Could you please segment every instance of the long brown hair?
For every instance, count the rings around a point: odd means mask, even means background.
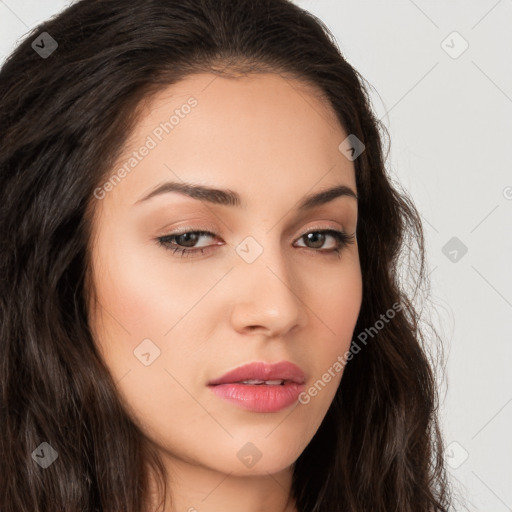
[[[0,427],[0,508],[1,512],[96,511],[142,512],[148,501],[148,464],[166,480],[163,464],[141,441],[142,435],[121,406],[112,378],[96,350],[87,319],[90,216],[95,204],[94,189],[106,180],[137,119],[142,100],[195,72],[207,71],[219,74],[272,72],[314,84],[331,106],[345,132],[356,136],[366,148],[354,162],[358,195],[357,236],[363,280],[363,301],[352,342],[361,348],[347,364],[337,394],[319,430],[294,465],[292,490],[300,512],[413,511],[447,511],[449,504],[449,488],[445,471],[434,362],[420,326],[421,316],[411,291],[406,292],[398,263],[405,250],[414,251],[417,267],[415,292],[427,283],[422,227],[419,214],[405,192],[399,191],[386,171],[382,142],[387,133],[372,111],[367,83],[342,55],[326,25],[288,0],[81,0],[30,32],[0,69]],[[59,45],[44,57],[33,45],[46,31]],[[38,451],[49,450],[48,445],[58,454],[58,462],[44,469],[35,462]],[[382,317],[392,307],[393,319],[383,323]],[[369,340],[361,347],[362,332]]]

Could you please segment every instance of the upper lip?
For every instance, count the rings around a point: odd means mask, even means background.
[[[263,362],[255,362],[244,365],[228,372],[219,378],[209,382],[209,385],[216,385],[230,383],[235,383],[255,379],[267,381],[272,380],[282,380],[299,384],[305,383],[305,374],[298,366],[290,362],[284,361],[271,364]]]

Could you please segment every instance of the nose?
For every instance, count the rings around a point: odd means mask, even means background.
[[[293,329],[305,326],[308,320],[306,301],[301,295],[300,283],[278,249],[271,251],[267,248],[254,262],[248,263],[241,258],[237,263],[233,273],[235,282],[234,297],[231,320],[234,329],[242,333],[254,332],[263,333],[271,337],[284,336]]]

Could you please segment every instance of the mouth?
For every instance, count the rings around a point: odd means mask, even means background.
[[[292,384],[304,384],[306,378],[304,372],[296,365],[287,361],[271,364],[263,362],[257,362],[246,364],[228,372],[219,378],[209,382],[208,386],[214,386],[224,384],[268,385],[273,386]]]
[[[278,386],[286,384],[284,383],[289,383],[293,381],[283,380],[278,379],[276,380],[269,380],[267,381],[255,379],[251,379],[249,380],[242,381],[235,383],[237,384],[254,385],[263,385]]]
[[[215,395],[237,407],[255,412],[264,413],[278,412],[296,403],[300,394],[304,390],[306,378],[301,369],[292,363],[286,362],[271,364],[260,362],[242,366],[209,383],[208,386]]]

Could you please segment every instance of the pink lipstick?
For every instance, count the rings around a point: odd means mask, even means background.
[[[260,362],[244,365],[229,372],[218,379],[212,381],[208,384],[213,393],[239,407],[255,412],[277,412],[291,405],[297,401],[300,394],[304,389],[305,375],[299,367],[289,362],[284,361],[279,363],[271,364]]]

